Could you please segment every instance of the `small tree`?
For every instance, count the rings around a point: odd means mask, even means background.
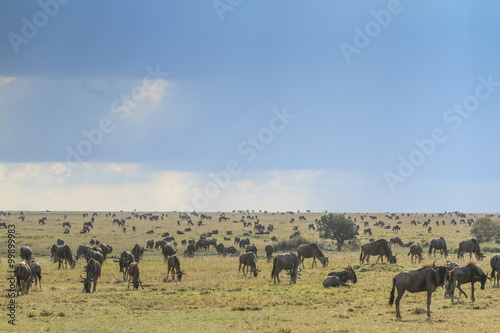
[[[495,221],[488,217],[483,217],[475,220],[470,231],[471,234],[482,242],[487,242],[492,240],[500,236],[500,221]]]
[[[358,231],[354,222],[346,218],[344,214],[336,214],[330,213],[327,215],[323,215],[321,219],[316,222],[320,237],[327,239],[332,239],[337,241],[337,250],[340,251],[342,246],[346,240],[350,240],[355,238],[358,234]]]

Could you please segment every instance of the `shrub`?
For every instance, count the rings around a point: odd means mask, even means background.
[[[488,217],[477,218],[472,227],[470,233],[481,242],[488,242],[495,239],[500,237],[500,221],[497,220],[495,221]]]

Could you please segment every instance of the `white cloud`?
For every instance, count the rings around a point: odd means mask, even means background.
[[[8,77],[0,76],[0,85],[5,85],[15,80],[17,78],[13,77]]]

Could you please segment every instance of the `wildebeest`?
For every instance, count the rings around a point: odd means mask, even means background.
[[[256,268],[256,264],[255,262],[256,258],[256,254],[253,252],[246,252],[248,253],[241,254],[239,258],[239,267],[238,271],[239,273],[241,269],[243,266],[243,275],[246,276],[249,270],[253,273],[254,277],[258,277],[258,269]],[[246,272],[245,270],[246,267]]]
[[[101,265],[96,260],[92,259],[90,259],[85,267],[86,276],[84,279],[81,275],[80,277],[83,281],[84,287],[82,293],[85,292],[89,293],[94,292],[96,291],[96,287],[97,283],[98,280],[101,275]],[[93,281],[93,287],[91,292],[91,290],[92,283]]]
[[[230,247],[224,247],[222,254],[223,256],[227,256],[227,254],[231,254],[229,255],[234,256],[239,255],[239,251],[233,246],[228,246]]]
[[[366,228],[365,230],[364,228],[363,235],[367,235],[372,236],[372,233],[371,228]]]
[[[265,247],[265,249],[267,261],[269,264],[272,260],[272,255],[274,251],[274,248],[272,244],[267,244]]]
[[[349,282],[347,281],[351,280],[353,284],[357,283],[357,277],[352,267],[348,267],[341,271],[334,271],[329,273],[328,276],[336,276],[344,283]]]
[[[274,284],[276,284],[276,280],[280,283],[279,274],[283,269],[289,271],[290,279],[290,283],[296,283],[297,279],[297,275],[299,274],[299,268],[300,262],[297,256],[294,252],[288,252],[290,253],[280,254],[276,255],[273,260],[273,267],[271,276],[274,280]]]
[[[397,226],[393,226],[392,231],[397,232],[399,232],[401,228],[399,225],[395,225]]]
[[[496,286],[499,287],[500,275],[500,254],[495,254],[490,260],[490,265],[492,270],[491,275],[491,279],[493,279],[493,285],[495,288],[495,271],[496,273]]]
[[[22,248],[21,246],[20,253],[21,259],[27,261],[25,262],[29,262],[31,260],[32,254],[32,250],[31,248],[27,246],[23,246]]]
[[[470,255],[470,260],[472,257],[472,253],[474,253],[477,260],[481,261],[484,257],[484,253],[481,253],[479,243],[476,239],[473,238],[468,240],[460,242],[459,246],[458,255],[458,259],[460,259],[464,260],[464,253],[469,251]]]
[[[2,228],[2,227],[6,229],[7,229],[7,225],[6,222],[0,222],[0,228]]]
[[[447,274],[445,276],[444,287],[445,285],[445,298],[448,296],[450,296],[449,292],[449,288],[446,287],[449,285],[449,275],[448,273],[456,267],[460,267],[460,265],[449,260],[447,260],[445,266],[447,270]]]
[[[62,225],[62,227],[71,228],[71,224],[68,222],[63,222]]]
[[[366,243],[361,246],[360,263],[363,264],[365,259],[369,264],[369,259],[371,255],[379,255],[381,259],[382,264],[384,255],[387,259],[388,263],[395,264],[397,260],[395,255],[393,255],[389,244],[386,239],[380,239],[373,242]]]
[[[29,264],[25,261],[23,261],[19,263],[14,267],[14,275],[16,279],[17,296],[19,296],[19,292],[21,291],[21,294],[29,294],[29,290],[31,283],[31,270]]]
[[[151,239],[147,241],[147,244],[146,249],[153,249],[155,244],[155,243],[153,239]]]
[[[328,266],[328,257],[324,255],[318,245],[314,243],[310,243],[312,244],[306,244],[300,245],[297,249],[297,253],[299,261],[302,263],[302,267],[304,267],[304,263],[303,263],[305,258],[313,258],[312,268],[316,265],[317,268],[316,259],[317,258],[322,263],[323,267],[323,268]]]
[[[100,250],[101,248],[101,252],[103,255],[104,261],[106,261],[107,255],[112,253],[113,248],[112,247],[112,246],[107,244],[101,243],[99,245]]]
[[[87,254],[87,262],[91,260],[89,259],[93,259],[97,261],[102,266],[104,262],[104,257],[102,253],[97,251],[89,250],[89,252]]]
[[[138,244],[135,244],[131,251],[134,257],[136,262],[139,262],[143,255],[145,249],[144,248],[144,247]]]
[[[422,253],[423,251],[421,245],[418,243],[414,244],[413,243],[410,247],[408,255],[409,257],[411,254],[411,262],[413,265],[414,259],[415,256],[415,262],[416,263],[418,259],[418,263],[421,263],[423,259]]]
[[[119,264],[120,270],[123,274],[123,278],[124,282],[127,278],[128,274],[128,267],[129,267],[131,263],[135,262],[135,259],[133,254],[127,251],[122,251],[121,255],[119,260],[114,260],[114,262],[118,262]]]
[[[323,286],[326,288],[333,287],[345,286],[349,286],[349,285],[342,281],[338,276],[333,275],[331,276],[326,276],[323,282]]]
[[[430,309],[432,292],[436,290],[438,286],[443,286],[446,272],[446,268],[443,266],[435,266],[435,262],[430,266],[425,266],[419,269],[406,272],[402,272],[396,275],[393,279],[393,286],[390,294],[389,305],[393,306],[395,290],[397,287],[398,293],[396,300],[396,316],[398,319],[402,318],[400,311],[400,301],[405,291],[412,293],[427,291],[427,316],[430,317]]]
[[[224,249],[225,247],[223,243],[219,243],[216,247],[217,253],[218,255],[222,255],[224,251]]]
[[[402,240],[398,237],[394,237],[390,239],[389,244],[390,245],[394,245],[399,244],[397,245],[403,246],[403,244]]]
[[[184,253],[185,256],[188,257],[194,257],[194,255],[196,251],[196,246],[194,244],[190,243],[191,244],[188,244],[187,248]]]
[[[74,268],[76,263],[72,255],[71,249],[68,245],[64,245],[64,246],[57,247],[56,251],[55,252],[55,261],[59,263],[58,269],[60,269],[62,265],[63,259],[65,262],[65,267],[67,270],[68,261],[70,264],[70,268]]]
[[[171,272],[172,278],[175,282],[175,276],[177,276],[177,280],[180,282],[184,273],[185,275],[184,270],[181,270],[180,265],[180,259],[175,255],[171,255],[173,256],[168,257],[167,264],[168,269],[167,272],[167,279],[169,275]]]
[[[173,255],[177,253],[176,252],[173,246],[169,243],[166,243],[162,248],[162,253],[164,258],[164,262],[166,262],[168,257]]]
[[[132,262],[128,268],[128,277],[129,275],[127,290],[129,290],[131,279],[133,286],[133,290],[138,290],[139,284],[143,290],[144,289],[142,285],[142,283],[140,279],[140,271],[139,266],[137,262]]]
[[[474,302],[475,301],[474,292],[474,282],[480,282],[481,289],[484,290],[486,279],[490,279],[489,278],[480,267],[472,262],[463,267],[456,267],[448,272],[448,286],[446,286],[451,297],[454,303],[454,295],[455,287],[459,289],[459,291],[467,297],[466,293],[460,288],[461,285],[467,283],[471,283],[471,301]]]
[[[250,239],[248,238],[243,238],[245,239],[241,239],[239,243],[239,247],[242,248],[246,248],[244,247],[250,245]]]
[[[34,281],[36,287],[39,282],[39,287],[41,290],[41,278],[42,280],[41,273],[41,267],[39,263],[35,262],[33,258],[32,258],[29,264],[31,272],[31,278],[30,276],[31,282],[29,283],[33,284]]]
[[[66,243],[63,242],[65,241],[61,239],[57,239],[56,244],[60,246],[62,246]]]
[[[256,244],[252,244],[250,245],[245,248],[245,252],[253,252],[256,256],[257,254],[257,249],[255,245]]]
[[[80,245],[77,250],[77,254],[75,259],[78,260],[82,256],[86,258],[87,254],[90,249],[90,246],[88,245]]]
[[[441,254],[441,258],[442,257],[444,253],[444,257],[447,258],[448,254],[447,245],[445,240],[444,237],[434,238],[430,243],[429,252],[429,258],[432,254],[433,249],[434,251],[434,258],[436,258],[435,254],[436,250],[440,250]]]

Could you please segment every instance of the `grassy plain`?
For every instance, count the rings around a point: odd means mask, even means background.
[[[139,220],[127,212],[116,212],[118,218],[126,219],[127,230],[126,234],[103,212],[99,212],[90,234],[78,234],[83,223],[91,218],[82,218],[82,212],[25,212],[25,221],[18,220],[19,212],[11,212],[11,216],[0,216],[1,221],[16,226],[17,252],[23,244],[31,246],[35,257],[42,267],[42,289],[33,287],[30,294],[16,297],[16,326],[8,325],[7,307],[2,306],[4,313],[0,322],[0,331],[39,332],[242,332],[388,332],[402,331],[423,332],[464,332],[473,329],[483,332],[497,332],[500,291],[488,282],[485,290],[477,290],[475,304],[463,297],[452,306],[450,299],[444,299],[444,290],[438,289],[433,295],[431,320],[427,321],[425,310],[426,293],[406,294],[401,301],[402,320],[396,321],[394,308],[387,305],[393,277],[397,272],[419,268],[418,264],[411,264],[407,248],[395,247],[393,251],[398,254],[398,264],[359,264],[359,250],[356,244],[339,253],[331,241],[319,240],[317,232],[308,229],[308,224],[320,217],[320,213],[294,213],[295,223],[290,224],[291,214],[226,213],[230,220],[218,222],[219,213],[208,213],[214,217],[197,227],[198,219],[193,216],[193,231],[179,237],[175,232],[187,228],[186,221],[181,221],[181,226],[177,225],[178,213],[167,211],[168,217],[158,221]],[[261,272],[257,278],[238,275],[238,258],[218,257],[215,250],[196,254],[194,258],[183,258],[184,246],[180,245],[182,239],[198,239],[200,234],[216,229],[220,232],[216,238],[227,246],[234,242],[222,240],[228,230],[233,232],[231,239],[251,230],[239,222],[243,215],[257,215],[263,225],[274,224],[275,231],[270,235],[248,237],[257,245],[260,256],[264,256],[264,247],[273,235],[280,240],[287,240],[296,225],[307,240],[320,243],[331,260],[328,268],[311,268],[312,259],[308,259],[296,285],[288,285],[288,276],[282,273],[282,284],[274,285],[270,278],[272,264],[261,258],[257,264]],[[145,290],[128,291],[117,264],[110,257],[103,266],[102,277],[94,294],[83,294],[79,276],[83,271],[84,262],[80,259],[75,269],[57,270],[57,264],[50,262],[50,247],[59,237],[75,251],[79,244],[88,244],[91,238],[113,246],[112,258],[126,250],[130,251],[137,242],[145,247],[147,239],[159,240],[167,230],[179,244],[177,251],[186,274],[181,282],[173,282],[166,279],[166,268],[160,251],[148,250],[140,264],[141,276]],[[397,234],[404,242],[417,241],[425,246],[432,238],[444,236],[451,251],[450,258],[455,261],[459,242],[470,237],[468,224],[450,225],[450,219],[458,217],[447,215],[440,217],[435,213],[400,215],[401,231]],[[325,289],[321,286],[323,279],[329,271],[340,269],[349,265],[353,266],[358,275],[358,283],[350,287]],[[396,237],[392,231],[373,226],[372,215],[392,226],[398,221],[388,219],[386,214],[369,214],[349,213],[364,230],[360,215],[366,215],[375,239]],[[1,285],[5,297],[7,293],[7,230],[1,228]],[[496,243],[481,244],[487,256],[480,264],[486,272],[490,272],[489,257],[500,250]],[[421,225],[411,226],[411,220],[423,222],[431,218],[432,233]],[[71,234],[63,235],[62,221],[69,221],[72,225]],[[38,219],[47,217],[46,225],[38,225]],[[481,217],[485,214],[468,214],[466,218]],[[299,221],[298,215],[304,215],[308,221]],[[369,238],[359,235],[362,244]],[[154,235],[147,235],[146,230],[155,230]],[[426,253],[425,263],[432,264]],[[470,289],[468,285],[463,289],[469,293]],[[132,225],[138,230],[132,233]],[[9,300],[3,296],[5,305]],[[16,261],[20,261],[18,251]]]

